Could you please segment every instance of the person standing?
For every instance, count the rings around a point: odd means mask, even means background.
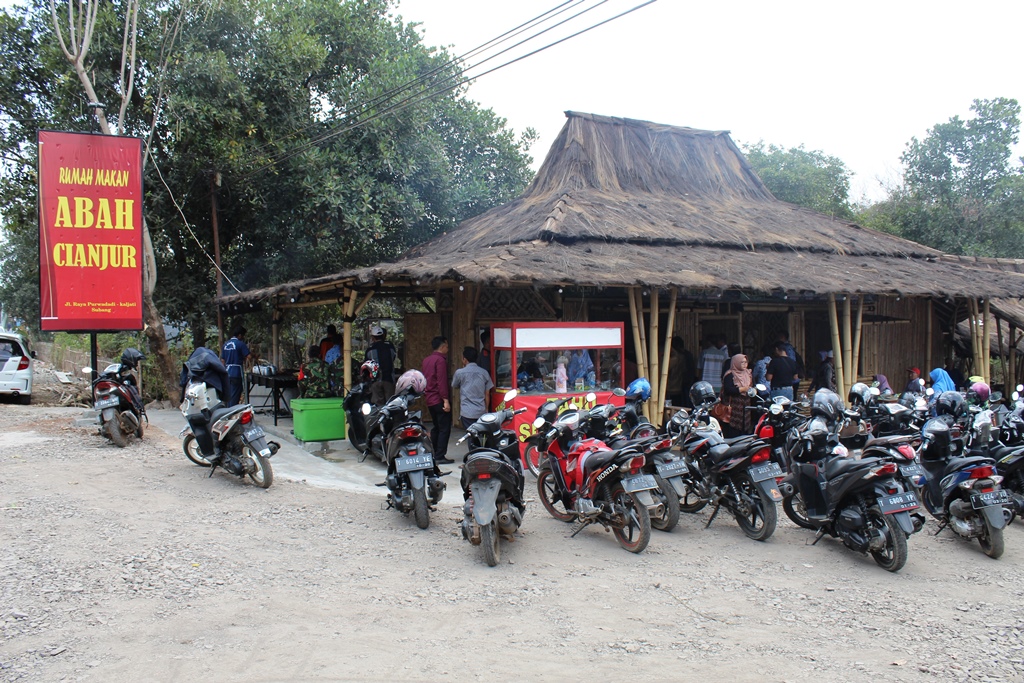
[[[809,394],[813,395],[816,390],[823,388],[828,389],[834,392],[837,391],[837,387],[834,360],[834,353],[832,349],[822,351],[822,360],[815,374],[815,376],[809,388]]]
[[[249,349],[244,340],[246,332],[245,327],[237,326],[232,332],[231,337],[223,346],[221,354],[221,360],[227,369],[229,386],[228,391],[228,406],[234,406],[239,404],[241,398],[244,381],[244,364],[250,353]]]
[[[445,336],[436,336],[431,343],[433,352],[423,360],[422,371],[427,381],[425,399],[433,424],[430,434],[435,462],[439,464],[453,464],[453,460],[446,458],[452,423],[451,408],[449,394],[447,363],[448,342]]]
[[[794,400],[793,386],[799,382],[799,375],[795,361],[791,359],[787,353],[785,344],[779,341],[775,348],[775,356],[769,364],[766,373],[766,378],[771,382],[771,397],[782,396]]]
[[[712,345],[701,353],[701,379],[710,383],[716,394],[721,392],[723,370],[729,360],[728,349],[724,336],[719,335],[714,338]]]
[[[680,336],[673,336],[671,344],[667,391],[668,397],[674,407],[687,405],[689,388],[695,382],[695,371],[693,355],[685,347],[683,340]]]
[[[379,374],[377,380],[372,383],[370,388],[371,396],[371,402],[375,405],[381,405],[395,393],[394,366],[397,355],[397,349],[391,342],[386,340],[386,332],[381,326],[374,326],[371,330],[371,344],[366,353],[366,358],[377,362],[379,366]]]
[[[302,398],[308,398],[312,399],[327,398],[331,396],[330,366],[323,361],[320,356],[320,346],[310,346],[308,350],[308,360],[300,369],[298,380],[299,393]]]
[[[748,358],[743,354],[737,354],[732,357],[729,369],[723,377],[723,400],[727,400],[730,407],[730,413],[725,436],[731,437],[752,433],[752,422],[753,412],[745,409],[752,403],[747,393],[752,385],[752,373],[748,366]]]
[[[487,411],[488,398],[490,389],[494,386],[488,371],[481,367],[477,363],[479,356],[477,350],[470,346],[466,346],[463,352],[463,367],[456,371],[452,379],[452,389],[460,389],[460,423],[465,430]]]

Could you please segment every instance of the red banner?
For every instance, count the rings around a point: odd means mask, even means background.
[[[38,135],[39,163],[40,292],[41,329],[53,331],[91,331],[142,330],[142,322],[142,150],[140,138],[40,131]]]
[[[517,409],[526,407],[527,411],[513,417],[513,428],[519,439],[521,455],[525,456],[525,440],[535,433],[533,423],[537,416],[538,409],[547,401],[556,401],[566,398],[566,394],[549,394],[524,395],[520,394],[513,399],[509,405]],[[596,400],[592,402],[588,402],[584,393],[572,394],[572,400],[563,405],[560,412],[573,409],[589,409],[602,404],[611,403],[615,405],[624,405],[624,397],[616,396],[610,391],[595,392]]]

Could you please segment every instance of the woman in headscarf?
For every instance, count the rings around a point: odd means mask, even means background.
[[[748,362],[745,354],[736,354],[731,359],[729,369],[723,377],[723,398],[727,399],[730,409],[730,414],[727,425],[722,427],[726,437],[750,433],[752,429],[752,411],[745,410],[751,403],[751,399],[747,393],[752,384],[752,373],[748,366]]]
[[[887,380],[886,376],[881,374],[877,374],[873,376],[877,387],[881,393],[881,395],[893,395],[894,393]]]
[[[935,368],[930,373],[930,377],[932,381],[932,388],[934,392],[934,396],[937,396],[943,392],[948,391],[957,391],[956,386],[947,372],[941,368]]]

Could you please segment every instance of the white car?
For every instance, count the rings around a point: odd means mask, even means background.
[[[28,405],[31,401],[33,378],[32,360],[34,355],[29,348],[27,340],[19,334],[7,332],[0,332],[0,395],[10,395],[18,398],[23,403]]]

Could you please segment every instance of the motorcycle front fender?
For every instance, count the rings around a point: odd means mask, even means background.
[[[908,536],[914,533],[914,525],[909,512],[899,512],[892,515],[902,531]]]
[[[987,523],[994,529],[1003,529],[1006,525],[1006,517],[1004,513],[1004,507],[1001,505],[991,505],[981,508],[979,511],[984,517]]]
[[[416,471],[412,471],[407,473],[411,490],[422,490],[425,486],[425,470],[420,470]]]
[[[474,501],[473,507],[474,519],[478,525],[485,526],[491,523],[496,514],[496,500],[501,488],[501,482],[497,478],[487,480],[473,480],[470,484],[470,491]]]
[[[783,497],[775,480],[771,478],[766,480],[761,481],[756,484],[772,501],[776,503],[782,501]]]

